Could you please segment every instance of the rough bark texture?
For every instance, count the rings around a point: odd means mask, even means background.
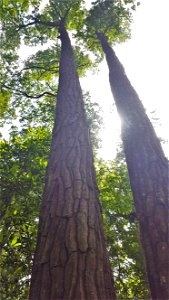
[[[169,214],[168,191],[168,164],[161,147],[160,143],[150,122],[146,114],[143,106],[138,96],[127,77],[123,67],[116,56],[113,50],[109,45],[106,37],[101,34],[97,34],[105,53],[109,70],[109,78],[112,91],[116,104],[117,108],[122,120],[122,136],[128,169],[131,186],[134,198],[136,213],[139,220],[142,244],[145,253],[145,257],[147,268],[147,272],[152,298],[153,299],[169,299],[169,241],[168,230]]]
[[[30,297],[31,300],[84,299],[115,299],[111,269],[106,250],[104,238],[101,211],[98,188],[96,183],[92,152],[89,138],[88,129],[83,106],[82,94],[74,61],[72,49],[68,35],[64,27],[60,27],[60,38],[62,43],[61,52],[59,86],[57,100],[57,104],[56,119],[53,132],[53,137],[46,179],[45,190],[41,210],[37,246],[35,256],[31,282]]]

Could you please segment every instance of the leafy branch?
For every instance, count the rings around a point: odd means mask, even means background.
[[[53,97],[56,97],[56,94],[54,94],[48,91],[46,91],[38,95],[31,95],[27,94],[27,92],[19,90],[20,89],[12,89],[14,88],[6,85],[3,85],[4,88],[11,90],[13,90],[15,94],[20,95],[22,95],[28,98],[37,99],[42,97],[46,95],[49,95]]]
[[[19,25],[17,29],[16,30],[18,31],[24,28],[34,25],[38,25],[38,24],[46,26],[51,27],[57,28],[58,26],[58,22],[46,21],[42,21],[39,19],[35,17],[34,19],[33,17],[33,21],[26,24],[23,24]]]

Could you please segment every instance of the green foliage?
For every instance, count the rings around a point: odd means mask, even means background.
[[[93,33],[98,32],[102,32],[107,34],[110,38],[114,39],[120,34],[126,35],[125,34],[125,30],[129,27],[129,23],[131,16],[128,10],[122,6],[121,2],[119,1],[114,1],[106,0],[104,1],[96,1],[93,6],[88,17],[87,18],[87,22],[91,27]],[[127,26],[126,25],[127,20],[128,21]]]
[[[22,21],[24,16],[29,12],[30,7],[34,6],[37,7],[41,1],[37,0],[18,0],[20,1],[15,0],[11,1],[7,0],[3,0],[1,3],[0,10],[0,19],[2,28],[1,35],[1,44],[3,48],[7,51],[11,51],[9,50],[14,49],[19,46],[21,41],[20,36],[20,34],[18,30],[16,30]]]
[[[92,144],[93,151],[95,158],[97,155],[97,151],[100,146],[101,141],[99,138],[99,134],[100,128],[102,124],[101,109],[97,103],[92,103],[90,98],[90,94],[88,92],[83,95],[83,96],[86,113],[90,135],[90,139]]]
[[[38,99],[42,96],[51,95],[55,96],[57,89],[57,82],[60,52],[60,42],[57,38],[59,34],[58,31],[59,21],[64,18],[66,26],[69,30],[77,29],[82,27],[85,14],[84,1],[80,0],[54,1],[49,1],[49,4],[44,5],[38,0],[23,0],[11,2],[4,0],[0,8],[0,13],[2,29],[1,34],[1,59],[0,63],[1,75],[0,83],[1,87],[0,93],[1,107],[1,113],[4,117],[9,118],[10,113],[14,118],[15,112],[14,107],[22,107],[23,110],[25,106],[23,102],[27,103],[31,98]],[[30,46],[42,45],[53,40],[54,46],[47,46],[47,50],[41,50],[29,58],[23,63],[16,54],[19,47],[23,47],[25,43]],[[85,50],[81,50],[79,46],[74,47],[75,58],[79,76],[83,76],[86,70],[90,67],[94,66]],[[5,112],[8,113],[4,116]]]
[[[123,153],[119,152],[116,159],[112,162],[106,165],[103,161],[97,163],[97,179],[100,191],[100,195],[103,209],[103,215],[105,231],[107,239],[108,250],[114,273],[116,291],[118,299],[149,299],[150,297],[147,285],[144,264],[143,254],[140,246],[139,237],[139,230],[136,216],[134,209],[132,197],[126,165],[123,157]]]
[[[50,114],[50,111],[54,113],[56,104],[56,100],[58,80],[58,76],[60,52],[60,46],[57,44],[43,51],[39,50],[35,54],[31,56],[23,63],[18,64],[15,60],[9,66],[6,59],[6,64],[2,71],[3,76],[0,79],[1,90],[0,94],[1,106],[1,113],[3,117],[7,122],[16,118],[21,120],[25,119],[25,111],[27,115],[28,107],[29,107],[29,119],[27,116],[27,120],[38,121],[42,120],[45,123],[44,114],[40,112],[39,104],[42,110],[46,109]],[[88,68],[94,66],[94,65],[89,58],[88,54],[83,53],[78,46],[74,46],[75,62],[78,70],[79,76],[83,76]],[[46,116],[46,121],[51,118]],[[39,120],[37,120],[36,113],[39,117]]]
[[[9,104],[11,94],[10,92],[3,89],[1,89],[0,94],[0,117],[2,117],[5,113],[8,107],[8,102]]]
[[[36,0],[30,0],[12,1],[12,2],[5,0],[2,4],[0,8],[0,18],[2,25],[1,41],[2,41],[3,48],[7,51],[11,49],[15,49],[21,45],[21,41],[28,45],[32,45],[43,44],[50,40],[56,40],[58,35],[58,25],[60,20],[64,18],[68,30],[80,29],[83,25],[83,22],[85,14],[84,1],[80,0],[69,0],[65,1],[59,0],[51,0],[47,5],[43,5],[42,1]]]
[[[15,65],[15,60],[19,57],[14,53],[10,52],[6,52],[1,49],[0,52],[0,75],[1,73],[0,80],[0,117],[4,117],[5,112],[9,109],[8,108],[11,96],[11,91],[5,88],[3,83],[9,83],[11,80],[9,69],[14,67]]]
[[[86,44],[89,49],[95,53],[99,52],[102,53],[101,47],[98,41],[97,34],[102,33],[109,38],[109,42],[114,44],[123,42],[130,37],[130,24],[132,21],[132,12],[136,7],[139,3],[134,0],[125,1],[115,0],[98,0],[93,2],[92,1],[92,6],[90,10],[86,13],[86,17],[83,29],[78,31],[77,36],[80,40],[82,39]]]
[[[16,131],[12,132],[10,142],[2,141],[1,146],[1,196],[0,205],[1,209],[0,224],[0,241],[1,255],[0,264],[1,282],[0,287],[1,299],[27,299],[29,282],[31,271],[33,254],[36,242],[36,236],[40,202],[42,195],[45,170],[47,163],[47,157],[50,145],[51,133],[43,127],[38,127],[34,129],[23,130],[20,134]]]
[[[55,22],[51,17],[49,6],[47,7],[39,13],[40,9],[37,7],[28,9],[32,11],[32,15],[24,13],[20,15],[20,25],[18,25],[18,31],[21,38],[28,42],[29,45],[38,44],[38,39],[41,39],[40,43],[42,44],[45,40],[45,34],[48,33],[49,37],[46,37],[46,41],[49,39],[54,39],[54,43],[51,47],[50,45],[44,50],[38,50],[35,54],[30,56],[24,63],[17,55],[11,51],[12,46],[8,52],[6,47],[2,48],[0,66],[2,75],[0,79],[1,91],[0,90],[1,112],[4,118],[8,120],[12,115],[12,118],[17,117],[21,114],[22,115],[27,106],[34,100],[34,105],[39,101],[41,97],[45,98],[48,102],[49,98],[56,97],[57,91],[58,76],[60,53],[60,42],[57,38],[58,34],[57,25],[53,29],[44,22]],[[84,76],[87,69],[96,66],[91,60],[88,53],[83,49],[78,46],[74,46],[75,61],[79,76]],[[62,9],[62,18],[67,11],[67,20],[71,14],[71,21],[73,17],[73,14],[78,15],[77,12],[80,9],[81,1],[67,1],[67,6],[63,5],[63,1],[57,1],[55,4],[59,11],[57,18],[60,18],[61,11]],[[25,27],[26,24],[33,22],[38,17],[41,23],[34,24],[31,26]],[[11,29],[15,27],[15,31],[17,25],[9,22],[9,25]],[[50,34],[54,31],[54,37]],[[10,40],[11,45],[14,40]],[[8,23],[8,19],[4,22]],[[44,12],[46,9],[46,15]],[[16,107],[17,109],[17,115],[16,112]]]
[[[79,30],[83,26],[86,9],[85,11],[85,1],[83,0],[69,0],[65,1],[61,0],[51,0],[49,1],[50,5],[48,7],[48,11],[52,19],[57,22],[59,18],[64,18],[66,22],[66,28],[69,30]]]

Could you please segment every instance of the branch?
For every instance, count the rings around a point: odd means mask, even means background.
[[[133,223],[137,220],[137,216],[135,212],[134,211],[128,214],[127,215],[118,213],[112,214],[110,215],[116,218],[120,218],[119,217],[126,219],[131,223]]]
[[[25,24],[19,25],[17,29],[15,30],[19,31],[21,29],[31,26],[35,24],[38,24],[38,20],[35,20],[35,21]]]
[[[47,85],[52,91],[56,92],[56,90],[52,87],[50,85],[47,81],[46,83]]]
[[[108,25],[107,26],[104,31],[103,33],[106,34],[106,33],[114,24],[114,20],[112,20],[112,22]]]
[[[119,274],[118,275],[118,279],[121,283],[123,287],[124,291],[126,295],[126,300],[128,295],[128,294],[126,286],[124,283],[125,282],[121,279],[124,277],[122,273],[121,275],[121,267],[119,258],[119,254],[118,256],[118,268]]]
[[[50,92],[47,91],[42,93],[43,94],[35,95],[37,96],[29,95],[24,91],[23,91],[16,89],[14,91],[13,88],[5,85],[2,86],[5,87],[7,89],[13,90],[15,93],[19,95],[22,95],[28,98],[37,99],[42,97],[46,95],[49,95],[53,97],[57,97],[55,96],[57,95]]]
[[[18,32],[21,28],[22,29],[36,24],[46,25],[45,26],[53,27],[57,28],[58,26],[58,22],[44,21],[39,20],[41,19],[35,18],[34,17],[34,21],[30,22],[29,23],[20,25],[17,29]]]
[[[35,96],[29,95],[25,92],[19,91],[17,92],[20,92],[21,95],[23,95],[28,98],[37,99],[42,97],[46,95],[49,95],[53,97],[57,97],[55,96],[57,95],[50,92],[44,92],[41,94]]]
[[[58,22],[45,21],[41,21],[39,20],[38,24],[39,22],[39,24],[51,27],[57,28],[58,26]]]
[[[37,69],[51,72],[55,71],[55,72],[59,70],[59,68],[52,68],[54,69],[50,68],[52,69],[48,68],[45,68],[45,66],[40,67],[42,66],[31,65],[33,66],[23,68],[20,72],[32,69]]]
[[[63,17],[64,21],[66,20],[69,13],[69,12],[74,5],[73,2],[68,9],[66,11]]]

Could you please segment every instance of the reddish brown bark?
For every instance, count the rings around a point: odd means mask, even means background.
[[[61,50],[59,86],[57,100],[56,119],[53,132],[53,137],[46,179],[45,190],[41,210],[37,245],[32,274],[30,293],[30,300],[91,299],[115,299],[111,269],[106,250],[104,237],[99,194],[94,171],[92,153],[87,124],[83,105],[82,94],[78,77],[74,61],[72,49],[68,35],[64,27],[60,27]]]
[[[135,207],[140,226],[142,245],[144,250],[147,269],[147,273],[151,292],[153,300],[161,299],[165,300],[169,299],[169,253],[168,234],[169,214],[168,191],[168,164],[161,147],[160,143],[150,122],[146,114],[143,106],[138,96],[127,77],[122,65],[116,56],[114,51],[110,46],[106,37],[101,34],[97,34],[106,56],[107,62],[109,69],[109,78],[112,91],[116,104],[117,108],[122,120],[122,137],[132,191],[133,192]]]

